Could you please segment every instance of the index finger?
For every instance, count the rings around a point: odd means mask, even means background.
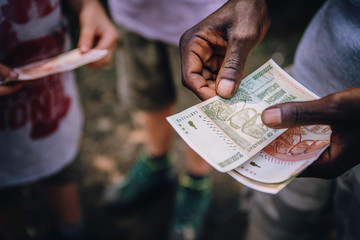
[[[116,29],[112,27],[107,27],[101,34],[100,32],[99,40],[94,48],[97,49],[106,49],[109,51],[107,55],[103,58],[95,62],[88,65],[89,66],[93,68],[97,68],[109,65],[113,57],[114,52],[116,48],[118,36]]]
[[[198,33],[194,32],[192,28],[190,30],[184,33],[180,40],[180,45],[182,68],[182,82],[184,86],[188,88],[196,94],[200,99],[205,100],[212,97],[216,95],[215,89],[209,86],[205,78],[202,74],[204,67],[205,63],[211,58],[213,51],[207,40]]]
[[[210,98],[216,96],[215,89],[210,87],[207,82],[205,78],[202,76],[202,72],[203,66],[201,59],[193,52],[188,52],[190,53],[185,53],[182,59],[182,81],[183,85],[195,93],[201,100],[205,100]]]

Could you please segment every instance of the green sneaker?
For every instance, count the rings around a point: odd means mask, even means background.
[[[106,207],[112,210],[122,209],[130,207],[142,200],[145,196],[149,196],[149,194],[164,189],[174,183],[175,183],[175,176],[171,161],[168,156],[164,156],[164,160],[155,161],[149,156],[141,156],[137,161],[137,162],[127,176],[124,184],[111,187],[111,189],[105,193],[105,203]]]
[[[179,185],[178,189],[176,193],[176,198],[174,207],[173,216],[170,227],[169,231],[168,240],[193,240],[198,239],[205,215],[209,207],[210,203],[211,194],[210,193],[211,185],[211,181],[210,177],[206,177],[202,179],[198,180],[193,179],[190,177],[185,175],[180,178]]]

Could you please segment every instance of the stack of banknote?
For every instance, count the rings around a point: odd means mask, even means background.
[[[268,60],[264,65],[242,80],[241,84],[235,95],[229,99],[224,99],[218,96],[214,97],[167,118],[171,125],[189,146],[218,171],[226,173],[244,185],[263,192],[275,194],[281,190],[308,166],[316,160],[329,145],[331,131],[329,126],[317,125],[278,130],[267,127],[261,122],[261,114],[264,109],[275,104],[294,101],[309,101],[319,98],[291,77],[272,60]]]

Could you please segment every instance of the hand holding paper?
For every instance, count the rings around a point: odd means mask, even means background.
[[[314,126],[291,129],[285,133],[286,129],[273,129],[264,125],[261,120],[262,111],[272,105],[292,101],[307,101],[316,99],[316,96],[297,82],[285,72],[274,62],[270,60],[257,70],[241,81],[240,87],[232,98],[224,99],[217,96],[210,99],[168,118],[169,122],[189,146],[218,171],[227,172],[241,182],[265,192],[276,193],[290,180],[320,156],[329,144],[331,130],[325,126]],[[260,183],[261,187],[256,187],[256,183]]]
[[[14,68],[13,71],[18,74],[17,79],[15,80],[8,78],[4,82],[32,80],[58,73],[72,70],[79,67],[98,60],[104,57],[108,52],[108,50],[101,50],[93,49],[88,52],[82,55],[78,49],[75,49],[69,52],[59,55],[53,58],[43,60],[32,63],[18,68]]]

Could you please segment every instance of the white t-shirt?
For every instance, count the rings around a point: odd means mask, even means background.
[[[72,71],[54,75],[26,83],[20,91],[8,97],[0,98],[0,188],[27,183],[54,174],[71,162],[77,153],[79,140],[82,128],[82,114]],[[58,55],[68,49],[69,42],[67,39],[66,30],[62,23],[62,18],[59,0],[24,1],[19,5],[17,1],[5,0],[0,0],[0,63],[14,67]]]
[[[207,16],[216,10],[224,4],[227,0],[144,0],[108,0],[111,16],[116,23],[149,39],[158,40],[175,45],[177,45],[182,34],[188,29],[202,20]]]

